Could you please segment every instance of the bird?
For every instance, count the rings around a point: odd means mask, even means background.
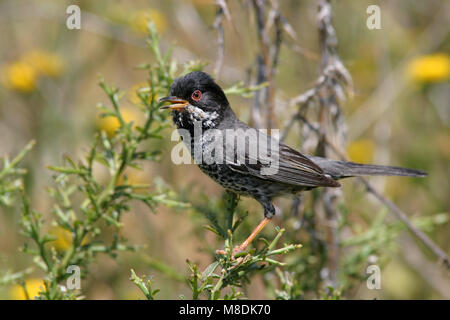
[[[335,160],[304,154],[286,145],[268,133],[260,132],[238,119],[222,89],[209,74],[201,71],[194,71],[175,79],[170,88],[169,96],[159,99],[161,103],[169,101],[170,105],[163,105],[161,109],[171,110],[172,119],[191,155],[195,157],[195,151],[210,152],[210,157],[196,162],[199,168],[207,175],[228,191],[253,198],[260,203],[264,211],[264,218],[242,244],[233,249],[232,256],[244,251],[275,214],[274,199],[280,196],[293,195],[319,187],[340,187],[339,179],[360,176],[398,176],[421,177],[428,175],[424,171],[400,167],[365,164]],[[266,153],[252,152],[252,147],[257,149],[264,144]],[[240,148],[234,138],[246,139]],[[206,132],[213,132],[215,138],[205,138]],[[228,139],[230,133],[236,133],[232,139]],[[224,250],[216,250],[220,254],[225,254]],[[221,145],[225,151],[220,152]],[[199,136],[198,131],[203,132]]]

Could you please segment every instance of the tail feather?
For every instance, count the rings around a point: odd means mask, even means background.
[[[374,165],[362,164],[351,162],[332,160],[319,157],[310,157],[311,160],[321,167],[325,174],[329,175],[335,179],[339,179],[356,176],[399,176],[422,177],[426,176],[428,174],[421,170],[412,169],[400,167],[390,166]]]

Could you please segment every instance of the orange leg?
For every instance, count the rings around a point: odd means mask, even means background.
[[[242,244],[237,247],[233,249],[233,253],[232,255],[233,257],[237,254],[245,250],[254,239],[262,230],[271,219],[267,218],[264,218],[258,225],[250,235]],[[226,253],[222,250],[217,250],[216,252],[220,254],[224,254]]]

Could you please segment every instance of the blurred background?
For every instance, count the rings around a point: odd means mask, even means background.
[[[163,49],[173,45],[173,55],[180,64],[193,59],[209,62],[205,69],[212,74],[218,57],[217,30],[213,28],[217,10],[216,2],[211,0],[149,1],[76,1],[81,9],[81,30],[68,30],[66,8],[73,2],[58,0],[0,0],[0,156],[16,154],[32,138],[38,142],[24,162],[29,171],[25,183],[34,208],[45,214],[53,206],[45,187],[52,184],[51,174],[45,166],[57,165],[65,153],[76,159],[89,146],[96,131],[103,130],[112,134],[119,124],[109,118],[99,119],[96,107],[97,102],[106,102],[106,97],[97,84],[99,75],[127,92],[122,104],[124,117],[139,122],[139,113],[132,105],[138,100],[135,92],[146,80],[146,74],[135,68],[138,64],[153,62],[145,41],[148,16],[153,20],[160,35]],[[450,3],[444,0],[354,1],[332,1],[333,21],[339,43],[338,54],[353,78],[354,94],[342,107],[347,124],[346,151],[349,158],[357,162],[398,165],[426,170],[430,175],[423,179],[397,178],[370,178],[375,186],[412,218],[432,222],[426,232],[445,252],[450,253],[449,195],[450,173]],[[129,280],[129,269],[153,275],[154,287],[161,289],[158,298],[178,299],[179,294],[190,295],[183,278],[187,273],[186,259],[197,262],[204,268],[210,263],[210,255],[203,251],[204,242],[212,239],[208,232],[199,231],[206,219],[192,210],[174,211],[161,206],[154,215],[145,206],[137,205],[124,218],[123,234],[130,243],[146,246],[138,253],[123,253],[117,262],[102,256],[91,267],[91,273],[81,284],[88,299],[134,299],[142,296]],[[450,276],[434,263],[435,258],[418,242],[403,240],[402,230],[391,246],[382,249],[373,259],[382,258],[382,290],[367,290],[364,280],[345,293],[344,298],[416,299],[450,298]],[[281,44],[276,84],[275,109],[276,127],[283,129],[296,109],[285,102],[311,88],[318,77],[320,56],[317,27],[317,1],[280,0],[280,10],[295,32],[298,41],[290,45]],[[215,77],[222,87],[228,87],[239,81],[252,86],[251,73],[259,47],[254,15],[249,8],[251,1],[228,1],[231,20],[224,20],[224,56],[221,71]],[[175,166],[170,160],[170,129],[161,144],[164,158],[158,163],[145,164],[145,171],[128,172],[131,179],[144,183],[160,177],[190,201],[200,202],[204,199],[220,199],[223,190],[192,165]],[[0,209],[0,270],[20,270],[30,265],[30,258],[17,250],[25,240],[20,236],[18,222],[20,209],[19,205]],[[382,207],[359,185],[349,180],[344,182],[342,195],[354,233],[363,232]],[[230,96],[231,105],[242,120],[249,121],[252,99]],[[276,201],[284,213],[273,222],[294,232],[296,217],[289,216],[289,200]],[[254,200],[244,199],[239,206],[250,213],[246,223],[253,227],[262,216],[262,210]],[[367,7],[374,4],[381,7],[381,30],[370,30],[366,27]],[[245,289],[249,298],[272,298],[262,290],[264,280],[256,279]],[[71,236],[49,226],[49,232],[59,237],[54,244],[59,251],[67,247]],[[0,299],[21,299],[21,289],[10,286],[0,288]],[[303,143],[299,137],[300,127],[294,127],[285,142],[299,150]],[[37,271],[28,280],[29,287],[39,287],[41,280]]]

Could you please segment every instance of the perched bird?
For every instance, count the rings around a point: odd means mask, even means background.
[[[273,137],[258,132],[239,120],[231,108],[226,96],[221,88],[207,73],[196,71],[175,79],[171,87],[169,97],[164,97],[159,101],[172,103],[161,108],[172,110],[173,120],[193,156],[195,150],[212,151],[213,161],[201,161],[197,163],[200,169],[227,190],[256,199],[264,209],[264,218],[248,238],[238,247],[234,249],[233,255],[245,249],[275,214],[275,209],[272,203],[274,197],[296,193],[318,187],[339,187],[337,180],[348,177],[372,175],[421,177],[427,174],[422,171],[398,167],[360,164],[351,162],[331,160],[303,154],[291,148]],[[213,139],[205,138],[205,134],[208,130],[222,137],[228,137],[229,132],[239,132],[234,137],[245,139],[244,148],[239,148],[234,139]],[[267,153],[251,152],[250,148],[258,145],[258,149],[264,143]],[[223,158],[217,157],[220,145],[224,147]],[[274,171],[267,170],[274,166],[269,160],[276,161]],[[202,135],[196,134],[196,127],[202,131]]]

